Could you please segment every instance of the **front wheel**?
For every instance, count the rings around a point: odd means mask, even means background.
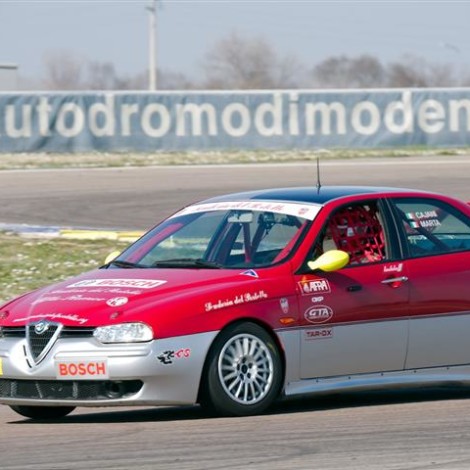
[[[253,323],[240,323],[232,326],[223,331],[216,340],[208,356],[205,372],[203,377],[201,403],[205,407],[220,414],[236,416],[251,415],[260,413],[270,406],[279,394],[282,383],[282,365],[279,351],[272,337],[261,327]]]
[[[33,419],[44,420],[48,420],[59,419],[66,416],[73,411],[76,407],[56,406],[58,407],[48,406],[13,406],[13,404],[10,408],[17,413],[25,417]]]

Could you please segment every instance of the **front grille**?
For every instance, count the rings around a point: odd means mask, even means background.
[[[48,345],[52,346],[51,342],[56,335],[57,330],[62,326],[54,323],[47,323],[47,329],[39,333],[36,330],[36,324],[29,324],[27,327],[26,334],[28,338],[29,348],[35,362],[41,355],[45,350]]]
[[[2,327],[2,333],[3,337],[11,337],[24,338],[26,334],[26,327]]]
[[[139,380],[119,381],[70,381],[48,380],[24,380],[0,379],[0,398],[32,399],[53,400],[104,400],[125,398],[139,392],[143,385],[143,382]]]
[[[28,365],[32,368],[32,363],[39,364],[46,356],[58,339],[76,339],[89,338],[93,337],[95,327],[66,327],[59,323],[55,323],[44,321],[39,322],[17,327],[10,326],[6,327],[2,327],[1,336],[5,338],[26,338],[27,346],[25,352],[28,357]]]

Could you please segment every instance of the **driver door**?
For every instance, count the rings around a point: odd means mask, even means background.
[[[409,295],[406,266],[404,261],[391,261],[391,244],[385,228],[379,206],[375,201],[344,206],[334,211],[329,217],[322,234],[315,244],[313,252],[341,249],[350,255],[350,264],[335,272],[305,271],[295,276],[301,320],[301,379],[403,370],[406,354],[408,327]]]

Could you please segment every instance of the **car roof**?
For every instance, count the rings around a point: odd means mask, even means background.
[[[207,203],[246,200],[273,200],[294,202],[313,203],[322,205],[332,200],[349,196],[396,192],[427,194],[432,194],[422,191],[418,191],[399,188],[364,186],[326,186],[318,188],[313,186],[311,187],[300,187],[276,188],[236,193],[215,197],[202,202]]]

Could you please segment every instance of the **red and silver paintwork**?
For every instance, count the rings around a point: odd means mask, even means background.
[[[389,188],[329,187],[276,189],[222,196],[185,208],[156,227],[108,266],[33,292],[5,304],[0,310],[0,402],[26,411],[35,406],[45,409],[51,407],[190,404],[206,401],[222,412],[241,415],[261,411],[278,396],[340,390],[450,382],[467,383],[470,379],[470,290],[470,207],[463,202],[437,194]],[[352,220],[359,217],[365,227],[372,224],[359,213],[344,215],[344,208],[371,205],[380,209],[380,224],[367,259],[331,272],[307,269],[306,264],[313,256],[315,245],[333,219],[343,231],[332,234],[337,247],[346,250],[353,237],[361,245],[361,230],[348,232]],[[422,232],[408,236],[402,222],[418,229],[442,223],[439,211],[422,210],[428,203],[446,211],[462,223],[457,235],[432,233],[429,238],[453,242],[450,247],[413,255],[406,243],[425,244]],[[124,324],[148,326],[153,336],[142,340],[108,343],[92,333],[98,328]],[[201,214],[209,214],[204,225],[184,239],[185,246],[172,246],[187,221],[198,220]],[[220,215],[213,240],[202,243],[211,213]],[[167,266],[169,259],[150,254],[156,245],[161,246],[184,264]],[[193,255],[179,259],[189,248],[214,265],[184,265]],[[224,366],[238,374],[240,393],[232,392],[230,375],[224,376]],[[248,230],[261,220],[268,228],[258,236]],[[269,236],[274,237],[257,263],[256,257]],[[43,328],[55,332],[42,341]],[[271,235],[277,223],[281,227],[278,235]],[[256,389],[267,377],[264,391]],[[378,250],[388,255],[374,258]],[[266,370],[259,383],[252,384]],[[28,395],[33,386],[39,392]]]

